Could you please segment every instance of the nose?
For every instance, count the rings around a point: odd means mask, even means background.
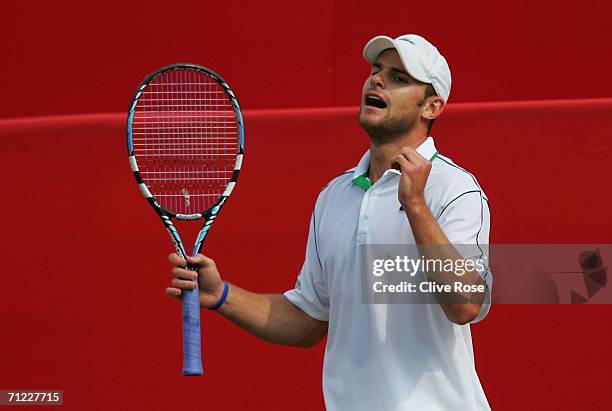
[[[384,83],[381,75],[381,71],[379,71],[379,72],[371,74],[370,79],[370,87],[373,88],[377,87],[384,88]]]

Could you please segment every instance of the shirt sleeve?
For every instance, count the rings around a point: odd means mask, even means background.
[[[327,283],[326,279],[323,273],[323,266],[319,256],[317,241],[317,234],[315,212],[311,218],[305,258],[303,265],[296,282],[295,288],[286,292],[285,297],[296,306],[311,317],[318,320],[324,321],[328,321],[329,317],[329,297]]]
[[[488,289],[479,314],[471,323],[479,322],[486,316],[490,308],[493,277],[488,265],[489,247],[490,217],[489,203],[480,189],[466,192],[455,197],[444,209],[438,219],[438,223],[453,246],[467,259],[482,262],[474,265],[486,284]]]

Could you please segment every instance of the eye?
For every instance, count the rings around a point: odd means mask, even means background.
[[[400,74],[393,74],[392,77],[393,81],[400,83],[406,83],[408,82],[406,78]]]

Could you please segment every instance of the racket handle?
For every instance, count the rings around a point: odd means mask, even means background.
[[[203,374],[201,347],[200,313],[199,294],[199,288],[189,290],[183,290],[182,303],[183,342],[184,365],[183,370],[183,375],[188,376],[198,376]]]

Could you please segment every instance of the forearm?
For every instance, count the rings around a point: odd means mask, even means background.
[[[454,261],[463,260],[464,258],[449,241],[426,205],[422,202],[406,209],[406,214],[409,220],[416,242],[419,246],[421,252],[426,259],[440,261]],[[459,324],[464,324],[472,320],[478,315],[481,305],[484,300],[485,293],[460,291],[447,293],[443,299],[438,299],[445,314],[450,321]],[[466,270],[462,275],[452,272],[429,270],[427,274],[428,279],[439,284],[450,285],[454,291],[456,282],[466,285],[478,285],[486,287],[485,282],[476,270]],[[449,303],[449,301],[458,302],[460,303]]]
[[[237,325],[255,336],[273,344],[304,347],[309,347],[317,343],[326,335],[327,323],[313,319],[295,306],[281,294],[257,294],[240,288],[231,284],[227,299],[218,311],[222,315]]]

